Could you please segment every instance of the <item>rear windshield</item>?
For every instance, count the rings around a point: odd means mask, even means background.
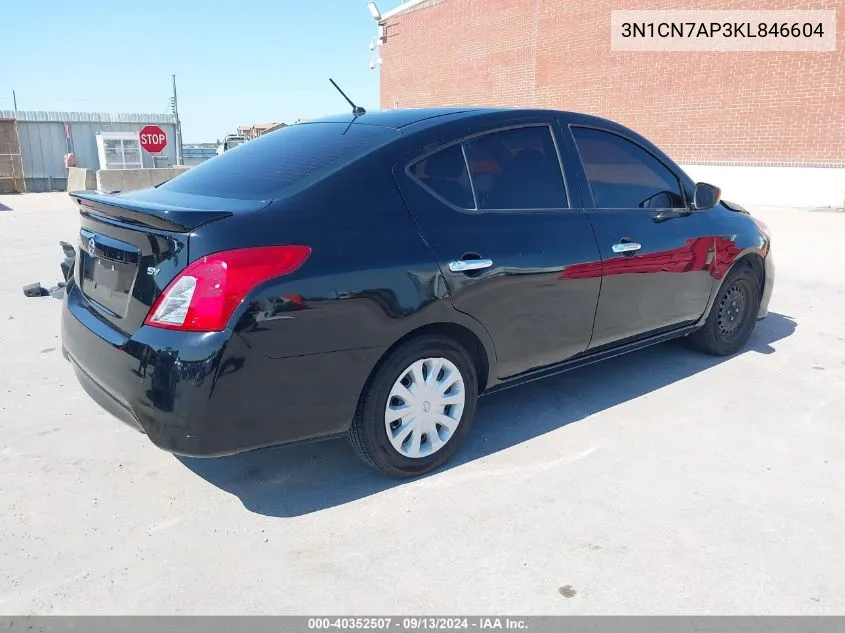
[[[162,184],[159,188],[180,193],[243,199],[268,199],[280,196],[293,186],[302,185],[362,156],[395,138],[398,133],[395,129],[368,125],[337,123],[307,123],[293,125],[260,137],[223,153]]]

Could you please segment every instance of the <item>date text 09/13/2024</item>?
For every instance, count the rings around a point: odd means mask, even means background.
[[[390,631],[394,630],[409,631],[421,630],[434,631],[457,630],[525,630],[527,626],[525,620],[519,618],[503,617],[404,617],[400,618],[380,617],[323,617],[321,618],[308,618],[308,630],[359,630]]]

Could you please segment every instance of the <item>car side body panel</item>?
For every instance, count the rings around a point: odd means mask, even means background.
[[[559,119],[562,144],[577,156],[578,152],[571,128],[597,130],[617,135],[631,142],[656,159],[679,179],[683,199],[673,208],[633,208],[627,209],[601,208],[595,201],[580,159],[572,168],[571,179],[577,184],[592,219],[601,252],[601,262],[567,271],[572,276],[602,275],[602,288],[590,350],[596,349],[677,327],[703,323],[713,302],[725,273],[740,257],[753,253],[765,258],[768,253],[768,239],[749,215],[732,211],[722,204],[710,209],[691,211],[694,183],[682,169],[648,140],[619,124],[581,115],[573,115]],[[640,248],[629,253],[615,253],[612,247],[627,242],[635,242]]]
[[[464,140],[482,138],[487,134],[525,129],[547,130],[551,140],[554,120],[546,116],[531,115],[521,116],[507,113],[475,125],[471,133],[463,126],[412,152],[394,165],[394,175],[409,209],[436,258],[453,305],[485,326],[493,339],[497,352],[496,376],[503,379],[541,366],[554,364],[584,351],[589,343],[600,285],[599,278],[568,278],[562,274],[565,270],[599,258],[590,218],[582,211],[577,190],[559,199],[560,209],[475,211],[456,207],[436,197],[408,173],[408,165]],[[467,273],[449,270],[449,262],[474,258],[490,259],[493,264],[488,268]]]

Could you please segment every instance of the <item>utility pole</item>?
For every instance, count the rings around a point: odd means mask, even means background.
[[[17,152],[20,160],[20,137],[19,132],[18,111],[15,90],[12,90],[13,102],[15,121],[14,129],[15,133],[15,140],[17,147]],[[23,171],[23,167],[21,162],[21,180],[22,186],[18,191],[26,192],[26,181],[25,174]],[[12,186],[15,187],[15,164],[13,159],[11,163],[12,169]],[[13,148],[9,148],[9,152],[11,153]]]
[[[183,165],[183,152],[182,139],[181,124],[179,118],[177,96],[175,73],[172,76],[172,81],[173,95],[171,99],[173,113],[176,119],[176,165]]]

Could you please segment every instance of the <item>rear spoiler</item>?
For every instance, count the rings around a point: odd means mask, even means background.
[[[68,194],[79,204],[81,213],[97,216],[104,216],[141,227],[184,232],[211,221],[232,215],[232,211],[214,211],[202,209],[180,208],[150,201],[133,200],[122,195],[102,192],[78,191]]]

